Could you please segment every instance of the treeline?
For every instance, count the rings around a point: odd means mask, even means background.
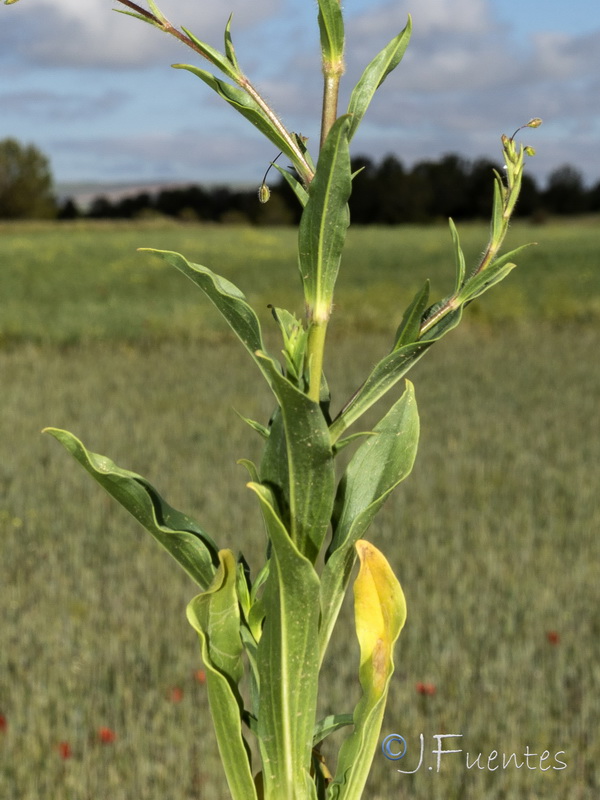
[[[451,217],[457,220],[488,218],[492,204],[493,170],[502,171],[502,166],[483,158],[472,162],[451,153],[438,160],[421,161],[409,169],[392,154],[377,164],[367,157],[356,157],[352,163],[353,172],[360,171],[355,178],[350,204],[353,224],[375,224],[426,223]],[[145,192],[115,200],[98,196],[83,213],[72,200],[66,201],[59,210],[59,218],[66,219],[81,216],[98,219],[129,219],[162,215],[182,220],[224,223],[248,223],[256,225],[293,224],[299,221],[300,209],[291,189],[280,175],[271,184],[271,196],[268,203],[260,204],[256,190],[236,190],[225,187],[211,188],[194,185],[188,187],[165,189],[156,193]],[[543,189],[533,178],[525,174],[516,215],[542,221],[551,215],[577,215],[600,211],[600,182],[590,188],[586,187],[582,174],[571,166],[563,166],[553,171]]]

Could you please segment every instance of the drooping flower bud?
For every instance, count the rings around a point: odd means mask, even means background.
[[[258,196],[259,202],[264,204],[268,202],[270,198],[270,190],[268,186],[263,182],[259,188],[258,192]]]

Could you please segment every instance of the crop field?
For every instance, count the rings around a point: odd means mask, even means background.
[[[92,449],[147,477],[171,504],[195,517],[220,546],[243,551],[255,568],[264,547],[262,524],[237,458],[258,458],[260,441],[234,411],[266,422],[274,405],[254,366],[196,288],[137,247],[177,250],[237,283],[260,313],[272,353],[277,351],[268,303],[301,312],[292,230],[188,226],[165,223],[114,224],[0,225],[0,798],[8,800],[224,800],[228,797],[211,728],[198,644],[184,614],[195,587],[127,513],[108,498],[50,437],[39,435],[45,425],[71,429]],[[409,616],[397,648],[395,673],[382,735],[397,734],[407,741],[406,757],[396,762],[377,752],[365,797],[377,800],[596,800],[600,795],[600,367],[600,219],[512,228],[509,247],[537,240],[502,286],[469,309],[464,322],[411,371],[421,415],[421,444],[414,472],[392,496],[367,535],[387,555],[406,592]],[[428,276],[435,296],[452,287],[453,267],[449,233],[443,226],[353,230],[341,274],[326,370],[337,408],[389,346],[405,304]],[[359,694],[351,602],[347,603],[323,681],[322,714],[350,711]],[[487,241],[485,225],[468,224],[458,229],[471,264]]]

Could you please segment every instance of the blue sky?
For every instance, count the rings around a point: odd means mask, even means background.
[[[529,161],[530,173],[543,182],[551,171],[566,162],[581,170],[589,184],[600,180],[600,1],[588,0],[349,0],[344,4],[347,26],[347,72],[343,86],[341,110],[364,65],[413,15],[414,33],[406,57],[396,72],[385,81],[354,141],[354,154],[368,154],[376,160],[392,152],[406,164],[454,151],[468,158],[499,157],[499,137],[536,115],[545,119],[542,128],[524,133],[539,155]],[[194,76],[168,67],[172,62],[202,63],[194,54],[151,27],[114,13],[112,0],[23,0],[9,7],[0,6],[0,139],[9,136],[38,145],[50,158],[56,181],[142,182],[149,181],[259,183],[266,166],[275,155],[274,148]],[[242,68],[274,106],[288,127],[309,137],[309,145],[317,143],[321,85],[315,3],[309,0],[163,0],[161,7],[174,24],[187,26],[199,37],[219,48],[228,12],[234,11],[233,38]]]

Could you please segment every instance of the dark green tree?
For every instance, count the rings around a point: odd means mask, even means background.
[[[544,193],[544,199],[547,210],[551,213],[561,214],[580,214],[588,211],[589,198],[585,188],[583,176],[577,169],[568,165],[564,165],[554,170],[549,176],[547,188]]]
[[[0,141],[0,219],[41,219],[55,218],[57,211],[56,203],[53,193],[53,181],[48,159],[33,145],[22,145],[16,139],[8,138]]]

